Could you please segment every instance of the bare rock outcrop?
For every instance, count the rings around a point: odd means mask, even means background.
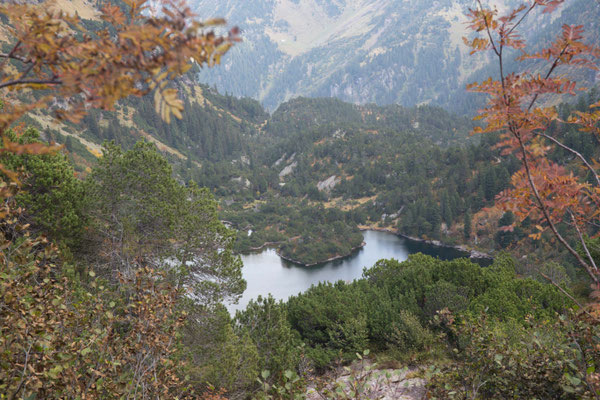
[[[418,400],[422,399],[425,393],[426,380],[420,377],[419,370],[414,368],[390,369],[379,369],[374,365],[367,362],[367,366],[363,363],[354,363],[350,368],[346,367],[337,371],[331,376],[330,383],[319,389],[315,386],[309,386],[306,399],[311,400],[321,400],[326,392],[334,392],[339,388],[348,393],[354,385],[355,388],[358,385],[361,389],[361,398],[385,400]]]
[[[333,175],[328,178],[324,180],[317,183],[317,187],[319,191],[324,191],[329,192],[342,180],[334,175]]]

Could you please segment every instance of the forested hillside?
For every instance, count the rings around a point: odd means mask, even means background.
[[[214,191],[221,203],[222,217],[241,231],[254,231],[250,237],[240,236],[236,249],[243,251],[262,246],[265,242],[277,242],[283,255],[299,262],[310,264],[346,254],[363,243],[357,225],[376,224],[385,219],[383,226],[396,226],[399,212],[406,206],[408,215],[402,233],[439,240],[441,220],[416,228],[416,220],[427,212],[413,203],[425,193],[436,192],[426,207],[438,208],[437,215],[450,204],[444,196],[461,197],[444,216],[447,225],[452,225],[454,214],[458,220],[469,207],[478,210],[507,184],[510,166],[499,166],[485,194],[479,189],[483,178],[478,173],[467,197],[463,195],[464,177],[470,178],[478,164],[490,160],[488,143],[480,146],[468,135],[473,125],[469,119],[452,115],[440,108],[423,106],[408,109],[400,106],[359,106],[333,99],[298,98],[282,105],[271,116],[254,100],[224,96],[205,86],[185,86],[186,78],[178,83],[185,95],[184,102],[187,111],[183,118],[168,125],[156,115],[150,100],[131,98],[117,105],[117,113],[94,111],[87,114],[80,125],[67,123],[54,130],[51,126],[44,127],[41,116],[28,121],[44,131],[45,139],[65,143],[69,156],[83,173],[95,164],[101,142],[109,140],[128,148],[141,138],[154,143],[171,162],[183,183],[192,180]],[[447,190],[437,198],[438,187],[430,187],[432,183]],[[456,192],[455,179],[463,182]],[[313,229],[315,220],[320,228]]]
[[[524,235],[521,230],[503,232],[498,228],[513,224],[513,215],[488,210],[497,194],[509,186],[511,177],[518,169],[517,158],[503,158],[493,145],[499,140],[492,135],[482,138],[469,136],[475,122],[432,106],[406,108],[399,106],[354,105],[336,99],[298,98],[284,103],[270,116],[257,101],[220,94],[207,86],[187,85],[187,78],[178,83],[185,93],[184,104],[187,111],[183,118],[168,125],[156,115],[150,100],[131,98],[119,105],[117,113],[92,112],[85,116],[81,125],[63,125],[62,130],[82,131],[80,138],[99,146],[104,140],[112,140],[128,148],[141,139],[152,141],[169,158],[182,182],[193,181],[212,190],[220,201],[222,218],[240,231],[236,249],[243,252],[271,243],[279,248],[281,255],[300,263],[311,264],[348,254],[363,243],[358,227],[384,228],[416,238],[466,246],[484,253],[513,247]],[[65,143],[70,156],[81,169],[94,165],[95,159],[78,139],[47,127],[47,139]],[[592,151],[591,139],[578,135],[572,126],[562,124],[553,128],[570,145],[587,155]],[[599,98],[595,89],[581,96],[574,105],[562,104],[559,109],[562,115],[585,110]]]
[[[448,244],[463,244],[487,253],[499,248],[507,248],[521,237],[522,233],[498,233],[498,227],[512,225],[512,215],[486,211],[497,194],[508,187],[510,177],[517,169],[517,158],[502,159],[499,152],[492,149],[496,139],[489,135],[483,142],[469,135],[474,122],[436,107],[424,105],[410,108],[399,106],[357,105],[330,98],[296,98],[283,103],[270,115],[256,100],[220,94],[216,89],[194,83],[199,70],[195,67],[176,81],[186,113],[168,125],[156,114],[151,98],[129,97],[116,105],[116,112],[91,110],[78,125],[66,121],[59,125],[42,113],[30,114],[25,121],[39,128],[45,139],[65,144],[71,159],[84,176],[95,163],[103,141],[112,140],[128,149],[140,138],[154,143],[170,161],[182,182],[194,181],[213,190],[220,202],[222,217],[242,232],[253,231],[249,236],[241,234],[236,247],[240,252],[274,242],[284,256],[302,263],[310,264],[347,254],[362,243],[357,226],[391,229],[416,238],[442,241]],[[594,103],[597,92],[592,92],[577,103],[579,111]],[[560,11],[565,19],[578,17],[571,7]],[[584,81],[595,80],[593,71],[580,76]],[[309,233],[316,220],[319,228]],[[535,34],[546,40],[539,29]],[[331,224],[338,221],[336,230]]]

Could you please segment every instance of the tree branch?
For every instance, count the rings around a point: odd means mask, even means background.
[[[513,122],[509,122],[509,130],[518,141],[521,152],[523,157],[522,160],[530,187],[544,217],[554,235],[559,241],[578,261],[586,270],[592,279],[596,284],[600,283],[596,275],[589,265],[569,244],[558,231],[552,221],[546,206],[539,193],[532,177],[526,150],[521,136],[518,129]],[[552,65],[548,71],[544,79],[548,79],[551,75],[558,65],[558,61],[570,45],[566,44],[561,51],[560,55],[556,57]],[[526,111],[529,112],[539,96],[537,93],[532,99]],[[504,87],[504,77],[501,75],[503,90],[503,96],[505,99],[505,105],[509,105],[506,98],[506,93]],[[502,59],[500,54],[499,57],[500,65],[502,66]]]
[[[582,234],[581,231],[578,226],[575,217],[572,212],[569,210],[568,211],[573,221],[573,224],[577,232],[578,236],[587,256],[596,272],[597,273],[598,273],[598,269],[594,260],[589,251]]]
[[[554,71],[558,65],[560,58],[566,51],[569,47],[569,44],[566,44],[564,48],[562,49],[560,54],[554,60],[552,65],[543,80],[547,80],[551,75]],[[528,113],[529,112],[539,96],[540,95],[536,93],[532,99],[527,109]]]
[[[486,31],[488,35],[490,42],[491,45],[495,53],[499,56],[501,55],[497,49],[497,46],[496,46],[491,34],[490,28],[487,22],[487,20],[485,17],[484,20],[486,27]],[[478,4],[480,8],[480,11],[484,12],[483,11],[483,7],[480,0],[478,0]]]
[[[18,80],[22,80],[26,78],[26,77],[29,73],[34,67],[36,65],[35,63],[31,63],[27,68],[21,75],[18,79]]]
[[[9,58],[13,58],[14,55],[21,43],[20,39],[11,50],[6,56],[6,57],[0,64],[0,69],[4,68],[4,66],[8,60]]]
[[[30,354],[30,352],[32,347],[32,343],[30,343],[25,355],[26,356],[21,377],[21,379],[18,386],[14,392],[11,397],[11,400],[12,400],[16,399],[18,394],[21,390],[22,389],[26,379],[26,375]],[[25,336],[27,336],[29,329],[28,327],[27,330],[25,334]]]
[[[564,289],[549,277],[543,273],[540,272],[541,275],[566,296],[571,300],[585,313],[590,317],[596,321],[600,321],[585,309],[586,308]]]
[[[25,57],[24,57],[10,53],[0,53],[0,58],[12,59],[20,61],[24,63],[29,63],[33,62]]]
[[[552,221],[546,206],[539,193],[532,177],[526,150],[521,137],[517,132],[513,131],[513,134],[516,138],[518,140],[523,157],[523,162],[528,180],[529,184],[543,214],[545,219],[554,235],[563,245],[578,261],[587,271],[591,278],[596,284],[600,284],[598,278],[589,265],[569,244],[558,231]]]
[[[59,85],[63,83],[61,80],[55,78],[50,79],[18,79],[1,83],[0,84],[0,89],[11,86],[31,84],[36,84],[45,85],[43,84],[52,85]]]
[[[570,152],[582,161],[587,168],[593,175],[597,184],[600,188],[600,179],[598,175],[594,169],[584,157],[578,152],[570,147],[565,145],[558,140],[551,136],[545,133],[541,132],[534,132],[535,135],[541,136],[551,141],[558,146]]]
[[[507,36],[511,34],[521,23],[533,9],[537,6],[537,2],[534,2],[530,7],[524,14],[521,18],[506,34]]]

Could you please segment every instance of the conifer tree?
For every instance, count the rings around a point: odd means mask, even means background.
[[[87,258],[110,277],[111,270],[129,274],[138,268],[141,262],[172,273],[177,287],[191,289],[195,300],[201,304],[214,304],[226,299],[235,301],[245,289],[245,283],[241,275],[241,259],[233,254],[234,232],[224,227],[217,217],[217,204],[208,189],[200,189],[193,183],[187,188],[180,185],[172,176],[172,170],[166,159],[160,155],[154,145],[147,142],[138,142],[131,150],[124,152],[114,143],[107,144],[97,167],[93,169],[86,181],[86,198],[93,227],[90,231],[88,248],[93,249]]]
[[[465,238],[465,239],[469,240],[470,239],[472,227],[471,228],[472,222],[471,212],[469,208],[465,214],[464,219],[464,223],[463,234]]]

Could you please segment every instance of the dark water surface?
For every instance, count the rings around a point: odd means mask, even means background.
[[[400,261],[406,260],[409,254],[420,252],[426,254],[446,260],[462,257],[468,257],[467,253],[451,248],[439,247],[403,238],[394,234],[375,231],[363,231],[366,245],[351,255],[345,258],[310,267],[304,267],[281,259],[276,253],[274,249],[266,249],[258,253],[242,255],[243,265],[243,275],[247,282],[247,288],[238,304],[228,306],[229,310],[243,309],[249,301],[261,295],[265,296],[270,293],[277,299],[285,300],[290,296],[295,295],[308,289],[313,285],[323,281],[334,282],[340,280],[351,281],[362,277],[363,268],[370,268],[377,261],[384,258],[393,258]]]

